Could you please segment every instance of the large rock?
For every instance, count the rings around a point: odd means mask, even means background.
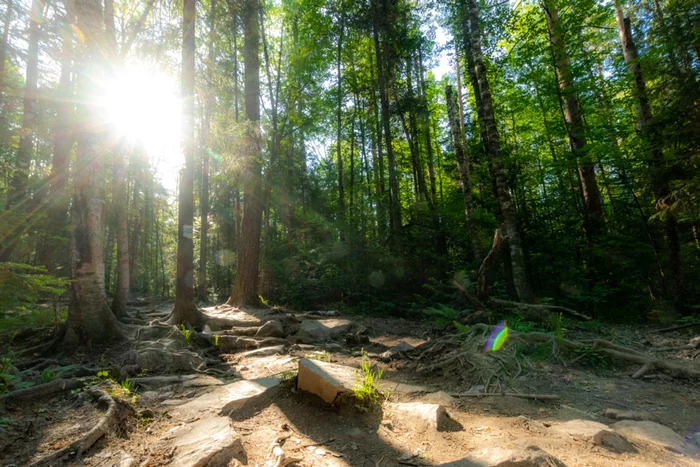
[[[346,366],[314,360],[310,360],[302,358],[299,362],[298,379],[298,389],[306,391],[315,394],[329,404],[333,403],[340,394],[352,391],[352,387],[356,384],[359,370]]]
[[[587,441],[593,441],[594,438],[598,433],[603,432],[610,431],[607,425],[597,422],[589,420],[576,419],[552,426],[551,430],[568,435],[575,439]]]
[[[170,349],[159,343],[150,343],[152,344],[138,350],[137,365],[142,369],[152,373],[156,373],[160,372],[165,373],[192,372],[204,367],[205,363],[202,357],[196,353],[186,349],[180,350]]]
[[[461,460],[443,464],[439,467],[567,467],[561,461],[538,447],[533,445],[523,449],[506,449],[497,447],[493,447],[484,449],[478,453]]]
[[[280,321],[275,320],[268,321],[258,329],[255,335],[257,337],[274,337],[281,338],[285,337],[285,333],[282,325]]]
[[[335,319],[325,319],[321,320],[303,320],[300,325],[299,330],[296,335],[299,342],[306,343],[323,342],[336,339],[349,332],[352,328],[352,324],[349,320]]]
[[[457,431],[461,429],[461,425],[450,417],[444,407],[438,404],[429,404],[418,402],[413,402],[409,403],[389,403],[384,406],[386,419],[387,414],[392,421],[397,422],[414,431],[426,430],[431,431]]]
[[[610,427],[622,435],[634,441],[649,443],[676,452],[682,452],[684,449],[684,438],[669,428],[651,421],[636,421],[624,420],[614,424]]]
[[[175,449],[173,460],[169,465],[175,467],[226,467],[232,459],[242,455],[245,451],[240,437],[231,426],[231,420],[227,417],[220,417],[216,416],[204,419],[196,422],[178,426],[168,431],[161,439],[165,444],[168,450]]]
[[[271,377],[249,380],[243,380],[230,384],[218,387],[211,392],[202,395],[184,404],[179,406],[172,411],[173,415],[185,418],[190,418],[195,417],[200,418],[209,415],[228,415],[234,411],[238,410],[248,403],[264,394],[267,391],[277,386],[281,383],[282,379]]]

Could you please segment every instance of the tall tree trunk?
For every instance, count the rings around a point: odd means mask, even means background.
[[[460,0],[460,8],[462,24],[462,32],[463,46],[465,53],[467,65],[466,68],[469,79],[472,85],[479,124],[481,143],[487,152],[488,139],[486,130],[485,121],[481,91],[479,87],[479,81],[476,73],[472,43],[472,33],[471,29],[469,8],[465,0]],[[478,35],[480,31],[476,31]]]
[[[0,262],[9,260],[14,251],[15,245],[24,232],[29,228],[30,224],[27,213],[31,211],[28,185],[31,161],[35,145],[35,135],[39,114],[38,104],[39,44],[41,19],[29,14],[30,23],[29,30],[25,84],[23,102],[23,120],[13,175],[8,192],[6,208],[7,213],[2,220],[6,223],[3,241],[3,248],[0,252]],[[38,0],[32,0],[32,12],[42,12],[43,4]]]
[[[261,165],[259,160],[260,148],[260,111],[259,107],[260,93],[259,68],[259,28],[257,8],[259,3],[255,0],[244,0],[244,36],[245,112],[247,121],[247,141],[245,147],[245,163],[243,180],[244,186],[244,209],[240,240],[238,244],[238,271],[231,295],[227,304],[239,306],[259,306],[260,302],[258,294],[258,274],[262,208],[261,191]]]
[[[74,126],[73,115],[74,108],[73,85],[71,78],[73,54],[73,40],[72,35],[64,33],[61,52],[61,71],[59,85],[57,93],[57,111],[53,135],[54,151],[51,171],[48,183],[49,202],[47,218],[46,237],[39,254],[39,263],[45,266],[49,272],[54,273],[57,267],[67,265],[69,259],[65,249],[67,235],[68,213],[70,198],[66,192],[66,184],[69,174],[71,150],[74,142],[73,130]],[[74,22],[74,14],[72,8],[72,0],[65,0],[66,15],[62,22],[66,28]],[[62,274],[68,274],[66,269]]]
[[[652,190],[656,198],[656,211],[662,211],[667,204],[667,199],[670,193],[668,169],[665,164],[659,132],[655,127],[644,74],[639,59],[637,48],[632,36],[631,23],[629,18],[625,17],[621,6],[617,2],[615,6],[616,19],[621,41],[624,58],[630,73],[634,79],[635,95],[637,99],[637,116],[640,133],[645,142],[649,157]],[[671,288],[669,292],[675,305],[683,309],[684,295],[684,286],[682,276],[682,266],[679,239],[677,229],[677,220],[671,209],[666,209],[663,213],[664,226],[669,255],[670,276]]]
[[[426,185],[425,180],[423,165],[420,155],[419,136],[416,113],[417,105],[417,101],[413,86],[413,81],[412,77],[414,69],[412,57],[409,56],[407,60],[406,74],[407,78],[408,99],[411,104],[409,110],[409,127],[411,135],[410,141],[413,143],[413,150],[412,157],[417,179],[417,183],[418,191],[422,200],[430,203],[431,199]]]
[[[210,0],[208,53],[207,60],[207,81],[208,87],[207,91],[203,139],[205,146],[201,151],[202,158],[200,196],[200,219],[201,223],[200,238],[200,251],[198,277],[198,296],[200,300],[207,300],[207,254],[209,202],[209,147],[211,147],[211,119],[214,103],[214,84],[213,80],[214,64],[215,21],[216,17],[216,0]]]
[[[342,131],[342,105],[343,101],[342,86],[342,45],[345,31],[344,18],[344,12],[341,10],[339,21],[339,33],[337,47],[337,107],[336,111],[337,121],[337,154],[336,158],[338,175],[338,216],[341,240],[343,239],[345,227],[345,197],[343,179],[343,163],[341,151]]]
[[[116,317],[126,316],[126,308],[128,300],[130,283],[130,267],[128,217],[127,209],[128,203],[124,140],[115,146],[113,157],[113,211],[116,221],[117,259],[117,280],[111,308]]]
[[[584,127],[565,42],[561,23],[553,0],[548,0],[543,4],[555,61],[555,70],[560,89],[564,107],[567,132],[573,153],[577,163],[584,204],[584,217],[588,239],[591,244],[594,238],[602,232],[604,225],[602,200],[596,178],[594,162],[590,158],[585,136]]]
[[[467,228],[470,238],[473,258],[476,263],[482,261],[482,256],[478,233],[478,229],[474,215],[474,203],[472,194],[472,190],[469,155],[463,133],[459,125],[458,118],[458,113],[455,104],[455,98],[452,86],[448,85],[445,90],[449,124],[457,162],[459,171],[460,183],[463,193]]]
[[[373,163],[376,198],[376,212],[378,229],[377,230],[379,236],[382,240],[386,238],[386,209],[384,183],[383,156],[382,137],[382,124],[379,115],[379,106],[377,97],[378,89],[378,82],[375,80],[374,71],[375,70],[372,50],[369,54],[370,72],[370,77],[372,84],[372,108],[375,125],[375,131],[371,133],[373,136]]]
[[[434,164],[434,157],[430,126],[430,110],[428,106],[428,102],[426,88],[424,80],[424,74],[425,72],[423,62],[422,49],[419,47],[418,70],[419,82],[421,99],[421,103],[420,107],[422,111],[421,119],[422,129],[425,139],[427,163],[432,203],[437,203],[437,197],[436,178]]]
[[[91,103],[92,86],[87,73],[78,75],[78,148],[76,164],[75,191],[72,207],[73,235],[71,243],[71,282],[68,316],[62,332],[62,344],[68,348],[86,345],[89,349],[93,344],[99,346],[125,337],[118,326],[117,320],[109,308],[105,295],[103,234],[105,215],[104,203],[105,197],[103,162],[104,134],[101,127],[102,118],[99,109]],[[102,15],[99,3],[87,0],[77,0],[75,4],[78,26],[86,39],[80,50],[80,69],[99,69],[103,37],[100,19]]]
[[[401,208],[398,179],[392,141],[389,100],[387,85],[390,75],[391,65],[389,45],[386,38],[389,33],[387,23],[387,17],[388,11],[387,0],[382,0],[381,11],[377,4],[377,0],[371,0],[373,20],[373,34],[377,63],[378,81],[384,138],[387,154],[387,162],[389,178],[390,203],[390,225],[396,246],[400,249],[402,242],[402,231]],[[380,43],[380,30],[384,38],[383,47]]]
[[[184,166],[182,170],[179,187],[178,202],[178,238],[175,304],[170,320],[172,324],[188,324],[192,326],[202,325],[203,316],[196,307],[194,299],[194,285],[193,268],[194,249],[193,234],[194,206],[194,158],[196,150],[194,135],[195,124],[194,115],[195,71],[195,34],[196,0],[184,0],[183,9],[183,23],[181,100],[183,104],[182,137],[182,148],[184,155]]]
[[[504,224],[509,243],[513,278],[513,282],[519,299],[524,302],[532,301],[533,297],[528,282],[520,234],[514,207],[511,198],[510,189],[506,170],[501,157],[501,148],[490,89],[482,54],[480,38],[479,21],[477,6],[475,0],[469,0],[471,39],[472,53],[475,65],[474,69],[481,95],[483,119],[482,124],[485,128],[487,140],[486,146],[491,160],[491,166],[495,180],[498,198],[504,220]]]
[[[5,113],[3,106],[3,100],[5,89],[5,85],[4,81],[5,75],[5,65],[7,53],[9,34],[13,10],[13,0],[8,0],[6,8],[3,32],[2,38],[0,44],[0,115],[2,116],[2,120],[0,120],[0,135],[4,136],[6,122]],[[4,137],[0,140],[0,144],[4,143]]]
[[[463,98],[462,94],[461,73],[460,60],[458,46],[457,41],[454,42],[455,52],[455,67],[457,83],[457,99],[459,114],[459,127],[462,133],[465,133],[464,121]]]

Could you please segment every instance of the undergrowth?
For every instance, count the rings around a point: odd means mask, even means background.
[[[383,370],[378,368],[375,372],[372,368],[371,362],[364,350],[362,352],[361,370],[356,376],[356,383],[353,387],[353,393],[355,401],[355,405],[358,410],[365,412],[379,403],[381,394],[378,387],[383,375]]]

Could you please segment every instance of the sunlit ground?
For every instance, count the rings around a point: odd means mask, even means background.
[[[132,65],[124,68],[114,79],[105,84],[102,105],[108,121],[116,137],[126,137],[130,143],[142,143],[154,168],[157,177],[167,189],[174,190],[177,178],[177,172],[182,162],[180,143],[181,121],[181,106],[177,79],[157,70],[143,65],[138,66]]]

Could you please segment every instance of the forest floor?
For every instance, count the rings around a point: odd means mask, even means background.
[[[700,386],[687,376],[653,370],[632,378],[640,367],[594,351],[571,353],[548,342],[532,345],[517,343],[517,332],[497,353],[472,352],[469,337],[448,338],[431,323],[392,318],[330,316],[277,310],[238,310],[225,307],[205,308],[206,314],[235,321],[237,326],[219,333],[219,337],[152,324],[170,310],[171,303],[150,304],[132,310],[132,341],[98,356],[76,355],[68,357],[16,359],[15,366],[26,375],[50,372],[59,380],[91,383],[134,408],[110,422],[110,429],[85,453],[74,442],[97,425],[106,412],[90,400],[90,390],[67,390],[24,398],[10,394],[0,401],[0,466],[44,465],[137,466],[180,465],[277,465],[326,466],[471,466],[544,465],[591,466],[700,465]],[[296,372],[303,358],[359,368],[363,360],[384,371],[379,386],[385,402],[359,411],[353,404],[328,405],[315,395],[296,389]],[[607,325],[564,330],[566,339],[584,342],[603,338],[641,353],[686,365],[697,371],[698,348],[683,348],[694,335],[694,328],[656,335],[649,327]],[[446,428],[401,415],[395,404],[410,402],[441,404],[451,424]],[[36,343],[46,336],[40,332],[15,336],[15,350]],[[509,396],[503,393],[560,396],[554,401]],[[260,330],[270,320],[282,326],[262,337]],[[46,460],[48,456],[66,447],[65,457]],[[470,336],[482,349],[484,335]],[[8,342],[7,334],[0,339],[0,349]],[[402,342],[404,350],[388,350]]]

